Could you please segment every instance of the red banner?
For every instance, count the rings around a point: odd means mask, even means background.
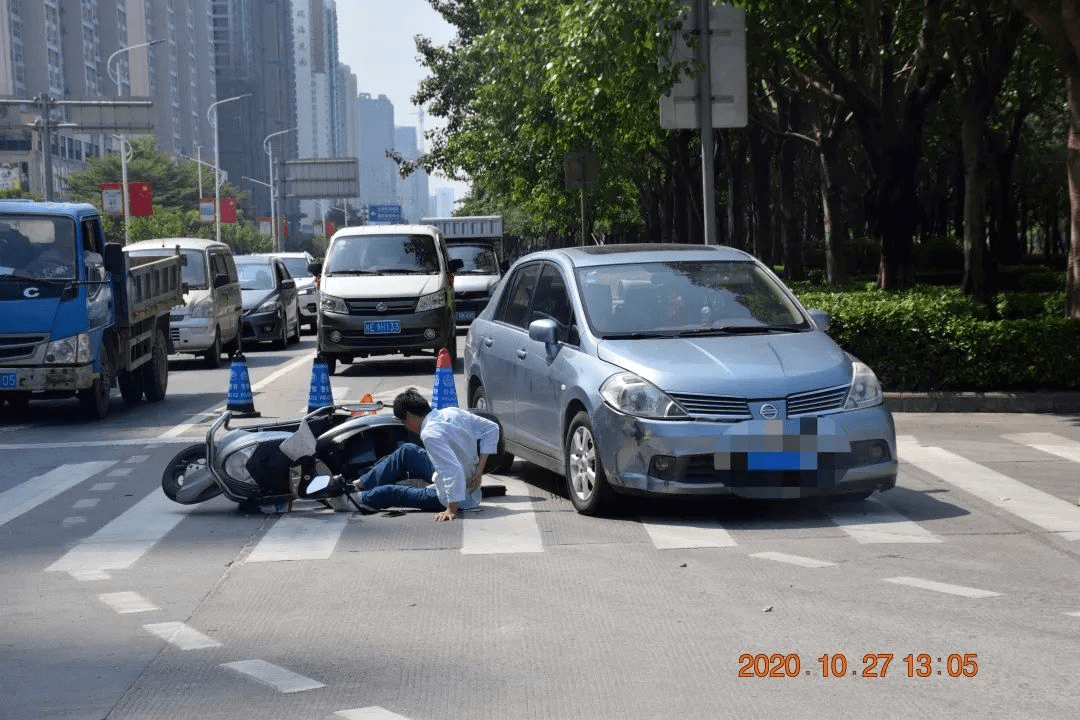
[[[128,189],[130,212],[132,216],[150,216],[153,214],[152,203],[153,198],[151,184],[143,182],[129,182]]]
[[[221,198],[221,218],[220,222],[223,224],[236,224],[236,200],[233,198]]]

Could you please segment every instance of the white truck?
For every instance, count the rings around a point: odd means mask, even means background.
[[[434,217],[421,219],[421,224],[435,226],[441,233],[446,243],[451,259],[461,259],[464,267],[456,271],[454,281],[454,298],[456,322],[460,326],[467,326],[486,305],[502,276],[503,244],[503,222],[501,216],[457,216],[453,217]]]

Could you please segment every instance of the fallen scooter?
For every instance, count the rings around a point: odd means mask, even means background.
[[[280,512],[289,510],[297,499],[319,500],[328,507],[355,504],[346,482],[361,476],[379,460],[406,442],[419,442],[396,417],[382,413],[383,403],[324,406],[296,419],[230,429],[231,411],[226,411],[209,427],[205,442],[191,445],[178,452],[164,469],[161,482],[163,491],[174,502],[187,505],[203,503],[221,494],[236,503],[242,511]],[[485,496],[506,493],[503,486],[483,487]],[[490,413],[480,413],[489,419],[498,422]],[[501,436],[498,450],[503,453]],[[340,497],[344,501],[328,502]],[[497,459],[490,467],[498,467]]]

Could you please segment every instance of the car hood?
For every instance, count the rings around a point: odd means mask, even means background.
[[[241,294],[242,308],[244,312],[252,310],[273,297],[277,291],[272,289],[271,290],[261,289],[241,289]]]
[[[488,291],[497,284],[500,279],[498,275],[487,275],[459,274],[454,276],[454,291],[458,293],[465,292]]]
[[[782,397],[794,393],[844,385],[851,381],[851,358],[826,334],[817,331],[783,334],[743,335],[695,338],[603,340],[598,344],[598,358],[633,372],[667,392],[707,394],[752,398]]]
[[[321,283],[320,292],[327,295],[344,298],[417,297],[438,291],[440,287],[440,275],[362,275],[360,276],[324,276]]]

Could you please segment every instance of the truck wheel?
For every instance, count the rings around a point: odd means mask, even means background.
[[[107,416],[109,409],[111,389],[111,378],[106,368],[102,370],[102,376],[96,379],[91,387],[78,393],[78,397],[84,411],[89,419],[102,419]]]
[[[220,334],[220,330],[216,328],[213,343],[204,355],[206,366],[210,368],[220,368],[222,365],[221,357],[222,353],[222,347]]]
[[[140,402],[143,396],[142,373],[141,369],[131,372],[122,372],[118,374],[117,379],[121,395],[124,401],[128,405],[134,405]]]
[[[148,402],[157,402],[165,399],[168,383],[168,368],[167,345],[164,332],[159,329],[156,333],[150,361],[143,366],[140,370],[143,389]]]

